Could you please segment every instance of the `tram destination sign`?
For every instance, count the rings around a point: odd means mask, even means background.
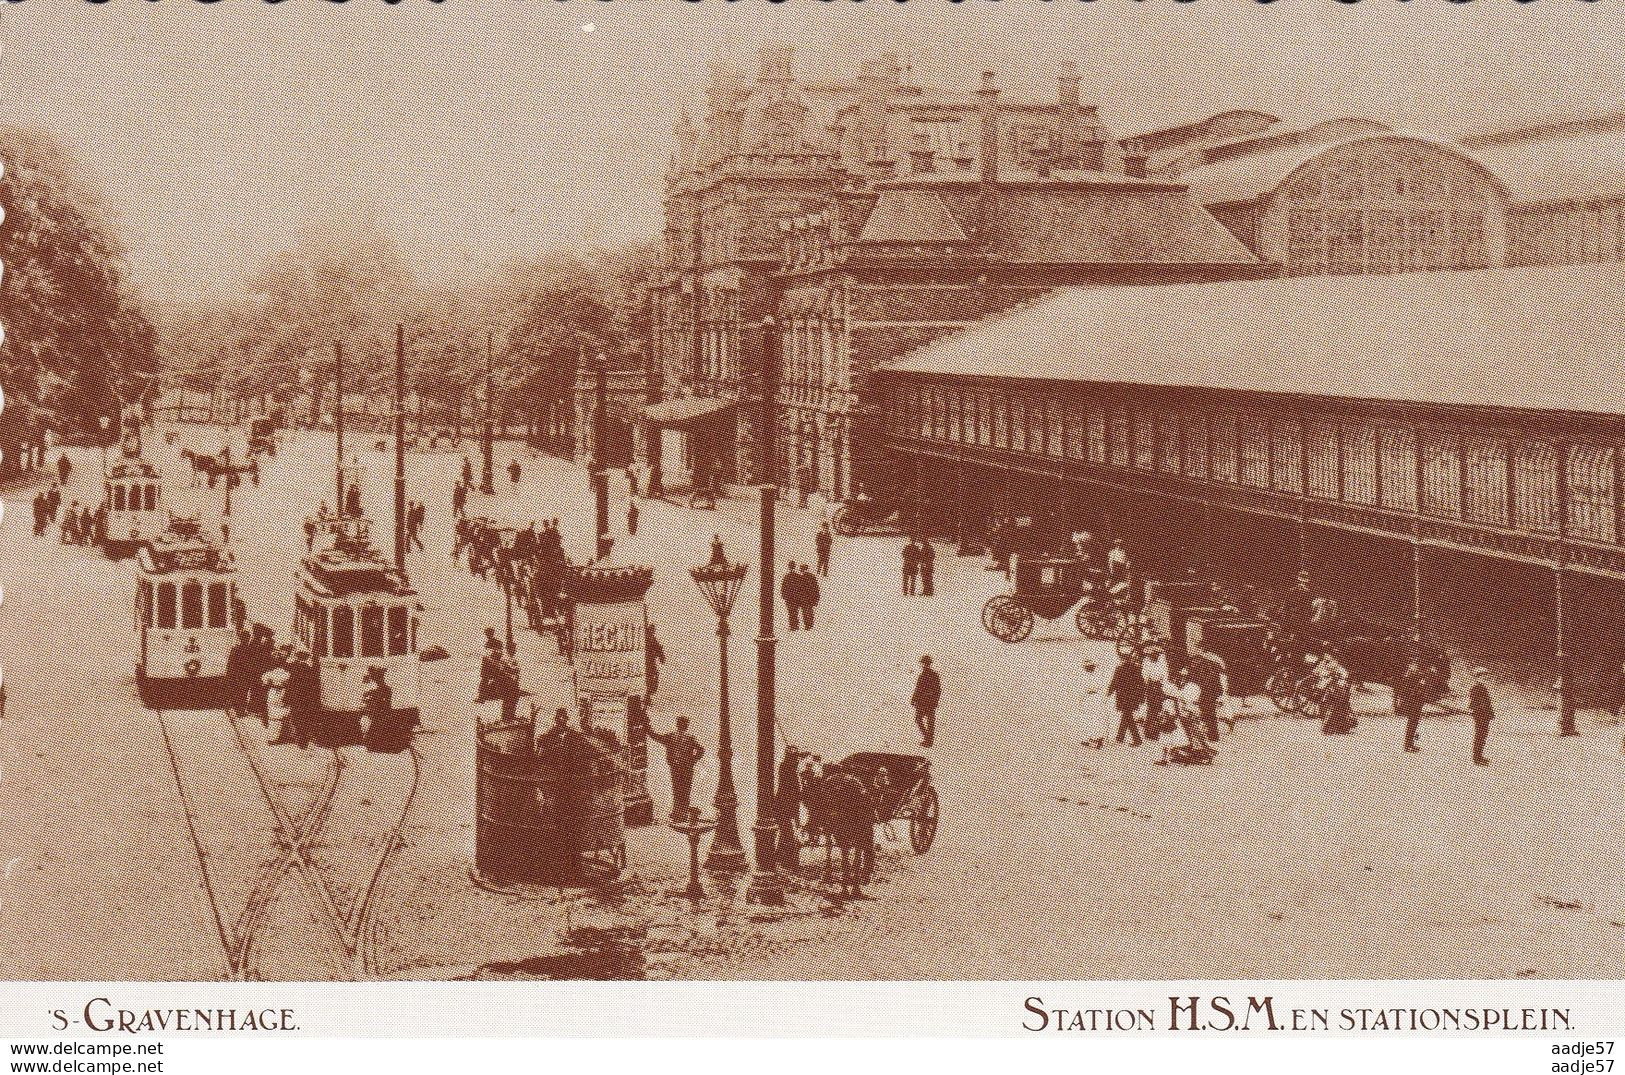
[[[578,690],[584,696],[632,697],[645,695],[645,643],[647,616],[644,602],[636,601],[602,604],[579,603],[575,608],[572,635]]]

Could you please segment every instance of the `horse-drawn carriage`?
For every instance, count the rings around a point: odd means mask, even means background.
[[[1351,684],[1394,687],[1414,659],[1421,672],[1422,699],[1425,704],[1437,703],[1450,692],[1451,659],[1437,641],[1417,634],[1413,627],[1362,617],[1340,618],[1315,630],[1296,634],[1282,634],[1276,644],[1275,667],[1265,683],[1265,691],[1280,711],[1318,718],[1325,715],[1328,702],[1326,682],[1327,657],[1343,667]]]
[[[274,458],[276,452],[276,425],[271,417],[256,417],[251,420],[248,441],[248,452],[250,456],[263,455]]]
[[[876,822],[888,828],[898,821],[907,821],[909,843],[914,853],[923,855],[931,849],[938,828],[940,807],[938,795],[931,781],[929,760],[920,756],[873,752],[860,752],[848,756],[839,763],[839,767],[856,776],[872,794]],[[815,801],[808,801],[807,830],[802,834],[807,843],[819,843],[840,827],[841,820],[826,816]],[[886,775],[884,783],[879,779],[882,769]]]
[[[850,537],[867,530],[892,529],[901,529],[901,511],[898,505],[889,499],[876,499],[864,494],[860,494],[837,508],[831,520],[832,529],[840,536]]]
[[[1097,640],[1114,640],[1127,631],[1136,620],[1128,582],[1075,557],[1039,556],[1017,556],[1014,561],[1012,593],[996,595],[984,604],[981,617],[983,628],[1004,642],[1019,642],[1030,636],[1036,619],[1056,620],[1077,606],[1074,619],[1080,633]]]

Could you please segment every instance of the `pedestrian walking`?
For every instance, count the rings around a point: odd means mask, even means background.
[[[636,500],[640,495],[640,490],[638,473],[635,468],[628,466],[624,471],[628,487],[630,499]]]
[[[287,705],[287,716],[277,741],[293,743],[303,749],[308,749],[311,731],[320,708],[318,673],[311,655],[303,651],[294,653],[292,661],[287,667],[288,681],[285,690]]]
[[[689,816],[694,769],[705,754],[705,748],[688,732],[689,722],[687,717],[679,715],[675,722],[675,731],[668,733],[660,733],[650,728],[648,735],[664,748],[670,773],[673,801],[670,819],[674,822],[685,819]]]
[[[637,498],[634,494],[629,501],[626,515],[627,527],[628,536],[636,536],[639,518],[639,510]]]
[[[942,685],[939,673],[934,669],[931,656],[920,657],[920,670],[910,699],[915,715],[915,721],[921,735],[921,746],[927,748],[933,747],[936,724],[936,714],[940,701]]]
[[[472,463],[469,457],[465,456],[462,461],[462,465],[460,474],[461,478],[461,486],[465,488],[472,485],[473,479],[473,472]]]
[[[917,540],[917,558],[921,595],[929,597],[934,595],[934,567],[936,555],[933,546],[928,537]]]
[[[799,593],[804,630],[812,630],[815,623],[815,609],[821,598],[821,587],[809,564],[803,563],[798,568]]]
[[[1326,715],[1323,724],[1323,734],[1338,735],[1351,733],[1359,723],[1352,713],[1352,684],[1346,668],[1334,657],[1328,654],[1317,671],[1317,681],[1326,710]]]
[[[234,718],[245,718],[250,710],[252,698],[249,686],[250,669],[253,659],[251,634],[245,630],[239,630],[236,639],[228,651],[225,668],[225,688],[228,710]]]
[[[520,463],[515,459],[511,459],[507,469],[511,484],[516,487],[519,483],[521,479],[522,469]]]
[[[780,585],[780,596],[787,609],[788,631],[800,630],[801,622],[802,596],[802,583],[795,561],[787,563],[787,568]]]
[[[1479,766],[1488,766],[1489,762],[1484,753],[1489,733],[1490,723],[1494,716],[1494,706],[1487,684],[1487,670],[1481,666],[1472,671],[1474,682],[1469,694],[1468,707],[1474,725],[1473,746],[1473,763]]]
[[[1394,714],[1405,722],[1403,749],[1407,752],[1418,752],[1420,748],[1417,741],[1420,721],[1423,711],[1423,673],[1418,660],[1413,658],[1392,686]]]
[[[912,538],[904,546],[901,553],[902,567],[902,595],[915,595],[918,589],[919,567],[919,553],[917,545]]]
[[[1118,716],[1116,741],[1120,743],[1129,735],[1133,746],[1139,746],[1141,742],[1140,730],[1136,720],[1136,714],[1145,701],[1145,684],[1141,672],[1141,664],[1131,657],[1120,660],[1113,672],[1107,687],[1107,695],[1114,700]]]
[[[464,481],[455,486],[452,495],[452,507],[454,516],[461,518],[465,512],[468,492],[468,485],[466,477]]]
[[[820,523],[820,527],[815,537],[815,550],[816,554],[817,574],[822,577],[827,577],[829,568],[830,555],[833,543],[833,538],[828,522]]]
[[[57,461],[58,478],[60,483],[65,486],[67,483],[72,469],[72,465],[65,450],[59,454]]]

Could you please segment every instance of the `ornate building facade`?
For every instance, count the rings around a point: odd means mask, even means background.
[[[700,124],[681,119],[666,192],[665,259],[652,284],[646,407],[635,454],[669,485],[774,479],[836,500],[848,497],[856,484],[894,485],[898,479],[874,372],[900,357],[1062,288],[1175,284],[1258,278],[1452,271],[1610,260],[1625,256],[1625,150],[1625,120],[1533,127],[1448,141],[1396,132],[1377,122],[1343,117],[1292,130],[1268,113],[1240,110],[1146,132],[1117,135],[1082,98],[1080,74],[1065,64],[1048,101],[1013,100],[989,73],[959,93],[914,84],[890,55],[866,62],[850,83],[799,79],[788,49],[764,49],[755,79],[716,66]]]

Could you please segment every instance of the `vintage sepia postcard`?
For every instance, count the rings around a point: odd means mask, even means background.
[[[1625,1027],[1625,897],[1625,80],[1625,29],[1598,5],[1137,3],[247,2],[14,0],[0,15],[0,323],[0,584],[0,1034],[21,1040],[194,1033],[462,1034],[1187,1032],[1517,1035],[1540,1071],[1609,1057],[1536,1049]],[[671,1022],[637,1027],[560,1012],[633,995]],[[503,997],[504,1025],[466,1022],[473,997]]]

